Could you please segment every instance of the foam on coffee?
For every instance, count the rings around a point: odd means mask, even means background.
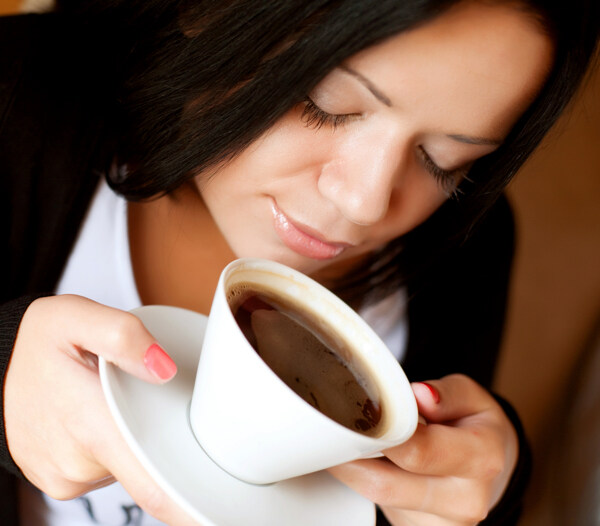
[[[228,300],[238,324],[248,340],[267,365],[294,391],[307,402],[327,416],[352,430],[372,436],[379,436],[382,432],[382,409],[377,387],[368,378],[360,364],[356,362],[350,345],[319,320],[313,318],[298,304],[283,298],[272,291],[253,284],[242,282],[236,284],[228,290]]]

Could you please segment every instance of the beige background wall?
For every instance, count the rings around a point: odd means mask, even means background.
[[[544,474],[550,460],[551,438],[556,435],[555,408],[567,389],[571,370],[595,324],[600,321],[600,72],[596,72],[570,111],[537,153],[527,164],[509,190],[509,196],[514,206],[518,228],[518,247],[513,279],[508,323],[497,387],[519,410],[533,443],[537,462],[523,526],[548,526],[550,521],[547,515],[549,496],[544,481]],[[22,3],[18,0],[0,0],[0,14],[13,12]]]
[[[551,456],[552,438],[556,436],[557,408],[570,388],[568,384],[574,365],[600,318],[600,70],[595,72],[575,103],[537,153],[527,164],[509,189],[509,195],[514,206],[518,227],[518,248],[513,278],[507,332],[505,337],[501,367],[497,379],[497,389],[516,405],[533,442],[536,461],[534,478],[528,497],[527,513],[522,522],[526,526],[550,526],[552,522],[547,514],[551,495],[546,494],[545,475]]]
[[[18,9],[21,4],[21,0],[0,0],[0,15],[13,13],[14,11]]]

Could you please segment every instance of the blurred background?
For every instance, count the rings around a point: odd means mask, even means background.
[[[527,163],[508,191],[517,221],[517,252],[511,288],[508,318],[501,361],[496,381],[496,390],[514,404],[522,418],[534,449],[535,466],[533,479],[527,497],[526,511],[521,522],[522,526],[600,526],[600,361],[600,71],[597,67],[574,103],[537,152]],[[43,9],[49,4],[46,0],[0,0],[0,15]]]
[[[527,512],[522,522],[525,526],[600,526],[600,367],[595,355],[600,356],[600,168],[600,73],[598,64],[575,102],[513,182],[508,192],[516,216],[517,228],[517,252],[510,295],[508,319],[496,388],[517,407],[534,447],[535,473],[528,497]],[[571,495],[568,502],[561,498],[578,487],[582,495]],[[582,458],[577,467],[572,457],[578,451]],[[575,518],[576,510],[584,510],[585,517]],[[576,422],[570,418],[583,411]]]

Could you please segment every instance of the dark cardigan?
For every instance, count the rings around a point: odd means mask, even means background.
[[[0,290],[0,380],[4,379],[20,320],[31,300],[54,290],[98,180],[99,139],[104,123],[100,95],[78,81],[76,68],[62,60],[61,19],[56,15],[29,15],[0,18],[0,245],[3,251],[4,278]],[[490,388],[503,326],[507,287],[513,250],[513,224],[509,207],[504,199],[499,201],[477,230],[464,245],[449,252],[418,286],[408,283],[409,343],[403,366],[411,381],[431,379],[457,372],[466,374]],[[521,444],[519,464],[504,498],[484,524],[515,525],[529,471],[529,453],[518,418],[506,402],[499,400],[518,430]],[[0,525],[17,526],[15,476],[22,476],[9,455],[2,416],[0,423],[0,500]],[[378,525],[388,522],[378,515]]]

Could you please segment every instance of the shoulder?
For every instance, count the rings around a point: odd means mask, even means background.
[[[418,286],[409,286],[408,316],[409,320],[409,344],[405,365],[413,380],[439,377],[452,373],[464,373],[486,386],[490,385],[502,337],[514,247],[514,220],[507,198],[501,197],[472,229],[464,241],[441,256],[422,278]]]

